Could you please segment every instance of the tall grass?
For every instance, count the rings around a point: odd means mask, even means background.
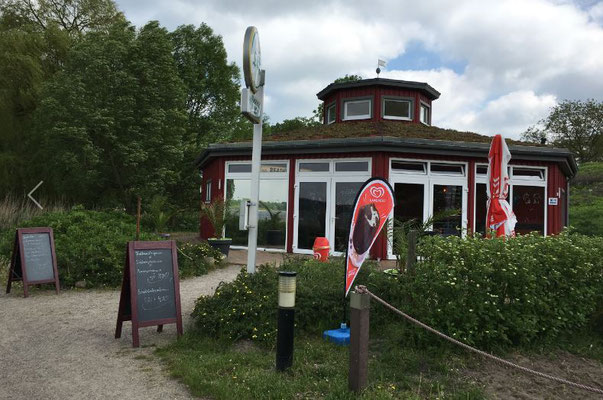
[[[65,202],[59,200],[52,203],[46,202],[40,202],[45,206],[41,211],[31,200],[26,197],[21,198],[10,195],[7,196],[0,200],[0,231],[17,227],[22,222],[47,212],[64,211],[68,209],[68,207]]]

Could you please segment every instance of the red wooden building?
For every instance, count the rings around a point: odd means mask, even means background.
[[[357,191],[366,179],[377,176],[387,179],[394,189],[396,198],[395,217],[403,221],[411,219],[425,220],[440,211],[458,209],[461,214],[435,222],[433,230],[444,235],[463,235],[474,232],[484,232],[486,209],[486,184],[487,156],[491,137],[430,126],[434,102],[440,94],[426,83],[376,78],[352,82],[330,84],[316,95],[324,102],[324,124],[314,128],[307,128],[265,137],[262,149],[258,248],[297,253],[310,253],[314,238],[321,235],[328,238],[335,253],[344,251],[352,205]],[[569,181],[577,171],[575,160],[568,150],[506,140],[513,157],[509,166],[510,186],[509,201],[518,219],[516,231],[522,233],[537,231],[545,235],[559,233],[568,222],[568,201]],[[202,174],[201,200],[209,202],[217,198],[230,200],[225,234],[233,239],[233,246],[247,246],[247,231],[238,231],[239,202],[250,197],[251,142],[211,144],[195,161]],[[374,258],[392,258],[391,246],[386,238],[379,238],[371,252]],[[202,239],[214,235],[210,227],[202,220],[200,230]]]

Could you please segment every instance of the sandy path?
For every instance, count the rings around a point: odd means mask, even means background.
[[[190,395],[183,385],[169,378],[156,358],[152,354],[155,347],[167,344],[176,339],[175,324],[165,325],[163,333],[158,333],[151,327],[140,329],[140,349],[132,348],[131,323],[125,321],[121,339],[114,338],[119,296],[119,291],[64,291],[58,296],[52,291],[35,291],[26,299],[22,297],[22,291],[16,289],[7,296],[2,289],[0,296],[0,399],[190,399]],[[240,270],[241,266],[230,266],[201,277],[181,281],[182,312],[185,332],[190,324],[190,315],[195,301],[200,295],[213,293],[219,282],[233,280]]]

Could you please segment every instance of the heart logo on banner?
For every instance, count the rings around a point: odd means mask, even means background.
[[[385,193],[385,191],[383,187],[373,187],[370,189],[370,193],[373,197],[378,198],[382,197]]]

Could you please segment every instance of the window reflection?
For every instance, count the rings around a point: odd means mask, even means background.
[[[433,213],[435,220],[433,226],[434,231],[445,236],[454,235],[461,236],[462,218],[461,214],[462,206],[462,186],[452,185],[433,185]],[[442,213],[454,211],[452,210],[457,210],[459,215],[441,217]]]
[[[526,234],[533,231],[537,231],[544,235],[544,187],[525,186],[513,185],[513,203],[512,207],[517,219],[517,223],[515,227],[516,233]]]
[[[286,179],[267,179],[260,181],[260,201],[258,213],[258,237],[257,241],[258,247],[281,249],[285,249],[286,241],[286,228],[288,187]],[[248,231],[239,231],[239,214],[241,201],[251,198],[251,181],[247,179],[228,179],[226,183],[226,196],[228,204],[226,215],[226,236],[233,239],[233,245],[248,246]]]

